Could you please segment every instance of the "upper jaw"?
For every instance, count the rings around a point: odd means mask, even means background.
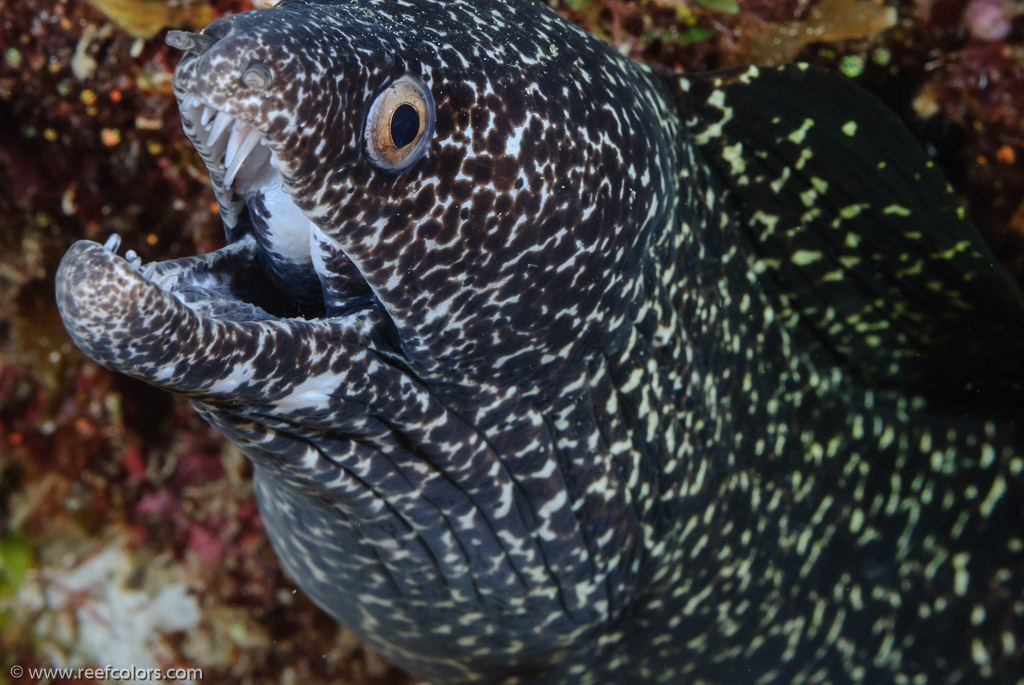
[[[342,316],[364,307],[379,305],[356,267],[344,255],[335,254],[341,247],[326,237],[326,230],[315,223],[295,202],[287,163],[282,163],[281,154],[287,154],[289,129],[281,130],[280,123],[287,108],[277,100],[276,91],[252,92],[237,88],[237,72],[211,76],[197,55],[187,55],[175,71],[174,87],[185,132],[208,169],[228,241],[235,241],[252,234],[258,246],[255,256],[260,268],[253,273],[262,293],[260,304],[275,316],[311,318]],[[266,120],[269,115],[279,123],[272,137],[268,134]],[[230,38],[220,39],[231,46]]]
[[[200,99],[198,95],[182,91],[178,95],[179,107],[185,132],[209,170],[212,185],[230,240],[237,237],[234,233],[243,221],[246,193],[254,188],[280,180],[282,165],[256,125]]]

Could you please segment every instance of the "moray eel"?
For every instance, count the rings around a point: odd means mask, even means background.
[[[211,254],[146,265],[117,256],[117,242],[73,244],[57,273],[57,297],[65,326],[81,350],[101,364],[181,395],[250,458],[265,526],[283,567],[313,600],[391,662],[430,682],[925,683],[1022,682],[1024,671],[1024,434],[1024,297],[979,239],[949,187],[891,112],[842,77],[800,65],[666,76],[630,60],[529,0],[286,0],[276,7],[222,18],[197,34],[172,32],[167,41],[185,52],[173,80],[185,131],[207,164],[229,243]]]

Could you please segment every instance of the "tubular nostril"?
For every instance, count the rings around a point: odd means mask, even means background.
[[[202,34],[198,34],[177,30],[173,30],[166,34],[165,41],[169,46],[198,55],[202,54],[212,46],[217,41],[214,37]]]

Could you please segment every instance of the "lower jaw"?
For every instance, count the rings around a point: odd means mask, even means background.
[[[218,388],[215,384],[230,360],[236,363],[260,349],[276,349],[276,339],[290,340],[301,331],[332,330],[338,336],[350,335],[355,339],[366,335],[326,320],[280,319],[233,294],[255,260],[256,242],[248,236],[214,252],[140,267],[116,255],[112,250],[91,241],[80,241],[71,246],[62,260],[56,275],[56,299],[63,323],[77,346],[88,356],[104,367],[175,392],[201,398]]]
[[[157,263],[152,268],[151,279],[153,283],[199,313],[233,321],[262,320],[273,318],[319,318],[323,316],[322,296],[314,273],[307,288],[310,292],[307,304],[295,305],[295,295],[277,289],[279,279],[273,278],[273,271],[268,272],[257,243],[251,235],[244,234],[221,249],[209,253]]]
[[[117,255],[114,250],[90,241],[79,241],[68,250],[57,272],[58,302],[70,331],[76,322],[107,320],[113,328],[123,327],[142,301],[150,301],[148,306],[183,307],[198,316],[233,322],[259,322],[273,319],[317,321],[349,317],[378,310],[379,306],[366,284],[350,274],[334,279],[348,294],[326,306],[319,276],[311,268],[302,270],[301,278],[277,270],[270,265],[252,233],[246,233],[224,247],[207,253],[143,265],[136,259],[130,262]]]

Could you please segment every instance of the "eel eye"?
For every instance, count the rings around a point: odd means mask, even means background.
[[[263,64],[257,63],[249,67],[242,75],[242,82],[248,87],[257,90],[264,90],[272,84],[273,76],[269,68]]]
[[[404,171],[421,159],[425,154],[434,130],[435,107],[433,97],[424,83],[414,76],[404,75],[393,82],[379,94],[371,105],[366,121],[365,136],[368,152],[373,163],[383,169],[397,173]]]

